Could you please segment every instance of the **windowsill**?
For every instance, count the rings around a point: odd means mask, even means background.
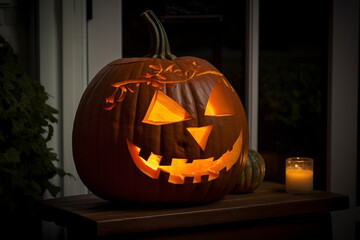
[[[285,186],[281,184],[269,182],[263,182],[259,188],[254,193],[242,194],[231,194],[226,196],[221,200],[212,203],[192,205],[179,205],[173,206],[165,205],[123,204],[116,204],[101,199],[91,194],[51,199],[41,201],[39,208],[42,220],[53,221],[69,228],[73,227],[85,229],[89,232],[96,236],[101,236],[121,234],[129,234],[139,232],[146,232],[184,228],[188,228],[218,224],[250,221],[293,216],[298,216],[327,213],[333,211],[345,209],[349,207],[349,200],[347,196],[338,194],[320,191],[315,191],[312,193],[300,195],[290,194],[285,192]]]

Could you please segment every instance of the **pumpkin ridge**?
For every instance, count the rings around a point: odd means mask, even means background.
[[[173,60],[156,58],[138,58],[115,60],[104,67],[84,92],[83,99],[79,104],[73,127],[73,151],[74,159],[79,175],[88,189],[100,197],[110,200],[145,202],[207,202],[219,199],[231,191],[245,166],[249,139],[245,112],[240,99],[222,74],[215,67],[205,60],[190,56],[177,58]],[[163,125],[156,125],[142,122],[155,91],[161,91],[184,107],[195,119],[174,123],[170,121]],[[181,169],[173,169],[177,163],[181,166],[181,159],[177,159],[172,166],[167,168],[169,173],[160,170],[159,179],[154,179],[138,169],[127,146],[127,139],[131,140],[143,152],[150,152],[169,158],[193,159],[192,164]],[[206,104],[214,86],[218,82],[229,97],[235,110],[233,116],[205,116]],[[214,124],[204,152],[185,127],[201,127],[210,124]],[[169,178],[175,181],[181,172],[185,173],[183,178],[184,182],[176,184],[169,183]],[[152,168],[156,170],[156,155],[149,158],[145,157]],[[173,113],[183,111],[175,105],[170,108],[175,109]],[[206,158],[216,159],[209,167]],[[158,165],[170,165],[165,161],[163,157]],[[167,112],[166,101],[164,101],[164,108]],[[159,115],[161,119],[166,119],[166,116]],[[163,47],[163,52],[170,50]],[[220,104],[213,104],[214,109]],[[239,145],[234,145],[239,138]],[[220,156],[224,156],[223,160],[219,161]],[[213,177],[219,172],[219,177]]]
[[[199,99],[196,99],[197,94],[197,90],[195,85],[196,83],[196,78],[194,81],[190,82],[188,82],[189,89],[191,93],[192,100],[192,104],[193,103],[196,115],[196,127],[199,127],[207,125],[208,124],[202,124],[204,123],[200,122],[200,118],[203,118],[204,116],[205,108],[204,111],[200,111],[203,109],[200,109],[201,105],[199,104],[194,104],[200,101]],[[202,152],[200,146],[199,146],[197,154],[200,156],[201,156]],[[223,154],[222,152],[221,154]],[[211,133],[210,134],[211,136]]]
[[[244,170],[241,175],[238,179],[236,184],[233,190],[234,193],[243,193],[252,192],[259,187],[264,178],[265,174],[265,162],[261,155],[256,151],[252,149],[249,149],[249,151],[246,165]]]
[[[145,57],[132,57],[128,58],[122,58],[114,60],[106,65],[109,66],[115,66],[130,65],[135,63],[146,62],[150,60],[153,60],[153,58]]]
[[[255,158],[255,161],[253,161],[253,165],[252,170],[254,172],[252,176],[252,182],[255,183],[254,186],[254,188],[257,188],[259,185],[259,181],[256,181],[256,176],[259,176],[261,174],[260,170],[261,168],[260,163],[260,159]]]
[[[179,138],[179,141],[176,141],[177,147],[183,154],[185,157],[190,155],[195,157],[192,158],[196,158],[195,155],[199,157],[199,152],[195,153],[193,152],[189,153],[188,151],[189,149],[183,144],[188,144],[184,140],[189,133],[186,129],[187,126],[194,125],[191,123],[198,121],[197,117],[197,113],[192,111],[194,108],[194,99],[190,88],[191,82],[187,81],[182,83],[176,84],[173,88],[171,84],[166,84],[165,90],[166,90],[169,97],[173,97],[177,98],[176,101],[179,104],[190,114],[192,118],[186,121],[181,122],[177,125],[174,125],[172,129],[175,135],[181,135],[181,137],[177,136],[175,137]],[[191,106],[189,107],[187,99],[189,97],[191,97]],[[179,66],[175,65],[180,69],[183,70]],[[176,127],[180,125],[182,127]]]

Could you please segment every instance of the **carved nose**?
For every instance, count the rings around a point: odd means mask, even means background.
[[[207,143],[208,138],[212,130],[213,126],[214,125],[207,125],[209,126],[197,127],[191,127],[185,128],[188,130],[199,145],[204,152],[205,150]]]

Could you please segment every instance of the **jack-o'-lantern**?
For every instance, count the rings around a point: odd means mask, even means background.
[[[105,199],[144,202],[205,202],[219,199],[232,190],[245,166],[248,149],[248,131],[246,118],[242,104],[238,96],[226,79],[216,68],[206,61],[195,57],[175,57],[170,51],[166,35],[160,22],[150,10],[142,14],[151,26],[154,46],[151,57],[118,59],[108,64],[95,76],[84,93],[78,107],[73,128],[73,154],[78,173],[85,185],[95,194]]]

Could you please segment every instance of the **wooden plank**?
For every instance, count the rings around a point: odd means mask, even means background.
[[[254,193],[244,194],[228,195],[223,199],[215,202],[203,204],[181,204],[176,205],[154,204],[124,203],[116,203],[103,200],[93,195],[84,195],[45,200],[40,203],[40,211],[44,219],[52,221],[56,221],[60,224],[67,226],[71,225],[82,226],[85,228],[93,228],[96,235],[100,236],[118,234],[125,234],[139,232],[155,231],[169,229],[202,226],[225,223],[263,219],[326,212],[345,209],[349,206],[348,197],[343,195],[319,191],[314,191],[313,193],[298,195],[286,193],[284,185],[268,182],[263,182],[260,188]]]
[[[331,217],[330,213],[320,213],[318,214],[302,215],[298,216],[274,218],[242,222],[237,222],[225,223],[208,226],[202,226],[187,228],[182,228],[149,232],[144,232],[128,234],[122,234],[120,239],[167,240],[181,240],[185,239],[190,240],[197,240],[204,239],[208,240],[231,239],[249,239],[253,240],[274,239],[278,240],[301,239],[311,240],[326,239],[332,239],[331,222]],[[100,239],[119,239],[119,236],[115,236],[111,238],[106,237]]]

